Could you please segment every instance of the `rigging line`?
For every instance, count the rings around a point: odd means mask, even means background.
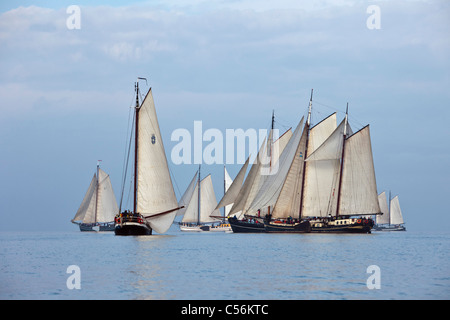
[[[125,183],[130,155],[132,142],[133,135],[133,131],[131,131],[128,146],[128,151],[127,153],[125,149],[124,160],[124,164],[122,176],[121,201],[120,199],[119,213],[121,210],[123,200],[123,196],[125,188]],[[133,112],[132,126],[132,130],[134,128],[135,116],[135,112]],[[129,122],[127,131],[130,132],[129,128],[130,124],[130,120]],[[126,162],[125,159],[125,155],[126,157]],[[131,107],[130,110],[132,110]],[[129,118],[131,118],[130,115]]]

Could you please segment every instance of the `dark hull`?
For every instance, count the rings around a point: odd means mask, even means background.
[[[88,232],[107,231],[114,231],[114,223],[102,224],[98,225],[92,224],[88,224],[80,223],[79,225],[80,231],[84,232]]]
[[[301,221],[303,222],[293,224],[289,224],[270,222],[266,222],[264,223],[265,231],[269,233],[307,233],[311,232],[311,226],[309,222],[310,221]]]
[[[371,233],[374,223],[372,219],[353,219],[345,219],[329,220],[324,220],[320,222],[312,222],[311,225],[312,225],[311,232],[316,233]]]
[[[256,223],[240,221],[235,218],[229,218],[228,220],[231,227],[233,231],[233,233],[261,233],[265,232],[264,224],[260,223]]]
[[[313,227],[311,228],[311,232],[316,233],[371,233],[371,227],[369,226],[355,225],[350,225],[346,226],[333,226]]]
[[[124,225],[117,224],[115,227],[115,235],[122,236],[144,235],[151,235],[152,233],[152,229],[145,224],[139,224],[141,225],[135,224],[122,224]]]

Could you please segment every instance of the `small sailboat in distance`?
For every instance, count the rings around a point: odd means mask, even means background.
[[[136,103],[134,115],[134,176],[133,199],[133,209],[122,212],[115,217],[115,235],[151,235],[153,229],[158,233],[165,233],[171,225],[179,208],[169,171],[168,165],[159,126],[151,88],[150,88],[141,105],[139,105],[139,80],[147,80],[139,77],[135,84],[136,98]],[[124,182],[127,177],[124,173]]]
[[[109,175],[100,168],[99,163],[101,160],[97,164],[97,170],[92,179],[90,185],[78,210],[71,222],[75,224],[79,225],[80,231],[114,231],[114,217],[119,211]]]
[[[388,202],[386,196],[386,192],[382,192],[378,197],[379,204],[383,215],[376,216],[376,224],[374,228],[375,231],[406,231],[403,218],[398,196],[391,198],[391,194],[389,192],[390,204],[388,208]]]

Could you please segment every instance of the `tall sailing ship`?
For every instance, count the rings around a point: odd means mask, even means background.
[[[114,217],[119,211],[116,199],[113,190],[109,175],[101,169],[98,162],[96,172],[93,177],[83,200],[79,208],[71,222],[75,224],[79,225],[80,231],[114,231]]]
[[[179,209],[170,174],[159,126],[151,87],[148,91],[141,105],[139,103],[139,81],[146,78],[139,78],[135,84],[136,102],[134,113],[134,173],[133,196],[133,209],[122,212],[115,217],[115,235],[151,235],[153,230],[159,233],[165,233],[171,225]],[[124,182],[126,177],[126,173],[124,173]]]
[[[257,189],[250,205],[245,208],[242,214],[249,216],[264,216],[264,232],[329,232],[352,233],[370,233],[374,223],[370,216],[381,213],[378,200],[370,137],[369,125],[353,134],[348,121],[348,104],[345,117],[340,124],[336,126],[336,112],[315,125],[311,126],[312,90],[306,123],[301,120],[278,160],[278,168],[262,179],[262,184],[252,186]]]
[[[379,204],[383,215],[376,216],[376,224],[373,230],[380,231],[406,231],[403,218],[398,196],[392,198],[389,192],[389,201],[390,205],[388,207],[388,202],[386,196],[386,192],[382,192],[382,193],[378,195]]]

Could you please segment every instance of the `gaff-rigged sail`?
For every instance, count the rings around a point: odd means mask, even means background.
[[[152,229],[159,233],[165,233],[171,225],[177,213],[178,205],[171,179],[162,138],[158,122],[153,98],[151,89],[150,89],[138,111],[139,117],[137,132],[138,145],[137,156],[137,188],[136,211],[146,217]],[[160,213],[171,211],[165,214]]]

